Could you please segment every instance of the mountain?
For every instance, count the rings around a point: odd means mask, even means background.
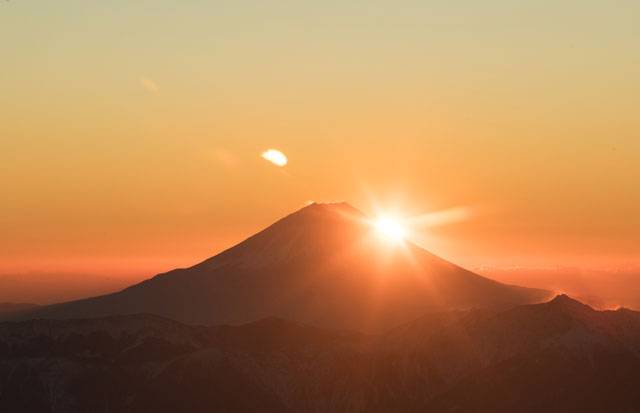
[[[152,313],[188,323],[209,324],[242,324],[270,316],[274,316],[324,327],[377,331],[411,320],[434,308],[502,307],[543,301],[550,294],[545,291],[505,285],[480,276],[437,257],[409,242],[399,245],[392,245],[376,236],[366,216],[346,203],[331,204],[312,204],[286,217],[237,245],[190,268],[173,270],[113,294],[41,308],[31,313],[28,317],[51,318],[80,318],[139,313]]]
[[[613,311],[597,311],[563,294],[548,303],[522,306],[499,312],[481,310],[430,315],[394,330],[384,337],[386,353],[399,355],[406,367],[404,379],[410,382],[420,380],[425,371],[434,371],[441,390],[430,399],[411,405],[411,410],[454,412],[540,412],[597,412],[604,411],[633,412],[640,403],[640,395],[636,390],[640,380],[640,313],[624,309]]]
[[[640,313],[627,310],[597,311],[563,295],[549,302],[500,310],[481,309],[432,313],[379,335],[322,329],[271,317],[241,326],[189,326],[154,315],[132,315],[80,320],[35,320],[0,323],[0,411],[41,412],[79,412],[86,411],[139,412],[207,411],[260,412],[392,412],[541,412],[634,412],[640,404]]]
[[[39,306],[35,304],[25,303],[14,303],[7,302],[3,303],[0,303],[0,317],[5,317],[14,316],[22,313],[31,311],[39,307]]]

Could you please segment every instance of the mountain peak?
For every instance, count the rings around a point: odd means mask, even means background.
[[[312,202],[295,212],[288,216],[296,215],[302,213],[335,213],[353,215],[360,216],[364,217],[364,213],[359,210],[348,203],[344,201],[338,202]]]
[[[566,294],[559,294],[554,298],[548,302],[549,305],[560,308],[564,309],[587,310],[593,310],[591,307],[581,302],[570,297]]]
[[[345,207],[354,208],[348,202],[344,201],[319,202],[315,201],[310,201],[310,203],[306,206],[308,207],[312,207],[333,208],[338,208]]]
[[[550,302],[559,303],[579,303],[578,301],[570,297],[566,294],[562,293],[555,296]]]
[[[284,217],[266,229],[265,233],[272,233],[273,229],[281,230],[285,229],[296,232],[308,230],[310,228],[316,228],[325,233],[331,229],[341,231],[348,230],[349,228],[360,227],[366,220],[366,215],[361,211],[345,202],[320,203],[314,202]]]

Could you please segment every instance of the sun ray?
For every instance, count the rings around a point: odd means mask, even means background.
[[[473,213],[472,208],[465,206],[459,206],[437,211],[431,212],[412,217],[409,220],[410,226],[418,228],[427,228],[440,226],[465,221],[472,217]]]

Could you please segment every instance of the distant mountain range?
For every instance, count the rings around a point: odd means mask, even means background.
[[[190,326],[153,315],[133,315],[81,320],[36,320],[0,323],[0,411],[7,412],[245,412],[604,412],[636,412],[640,403],[640,314],[629,310],[597,311],[563,295],[549,302],[500,310],[480,309],[431,313],[378,335],[317,328],[272,317],[241,326]]]
[[[391,246],[376,237],[366,216],[348,204],[312,204],[286,217],[237,245],[190,268],[173,270],[113,294],[22,311],[21,318],[83,318],[142,313],[154,314],[191,324],[242,324],[273,316],[326,328],[378,332],[409,321],[435,309],[504,308],[520,304],[541,302],[552,296],[548,291],[518,287],[495,282],[452,264],[407,241],[401,246]]]
[[[40,306],[35,304],[25,303],[0,303],[0,318],[5,317],[10,317],[27,312],[33,311]]]

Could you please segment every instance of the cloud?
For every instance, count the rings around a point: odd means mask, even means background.
[[[288,162],[287,157],[281,151],[274,149],[269,149],[260,155],[264,159],[276,165],[281,167],[285,166]]]
[[[140,81],[141,86],[148,91],[152,93],[156,94],[159,92],[159,88],[157,84],[151,79],[147,77],[140,77],[139,81]]]

